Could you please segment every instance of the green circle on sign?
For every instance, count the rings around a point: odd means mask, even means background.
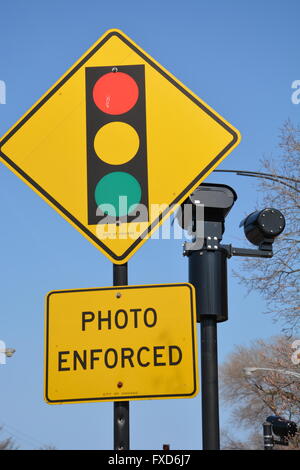
[[[103,208],[102,211],[108,215],[114,217],[114,216],[121,217],[129,214],[129,209],[134,210],[141,200],[141,187],[138,181],[131,174],[124,172],[113,172],[104,176],[98,183],[95,190],[95,200],[97,204],[97,207]]]

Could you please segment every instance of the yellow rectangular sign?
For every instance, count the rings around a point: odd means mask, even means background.
[[[45,345],[45,400],[51,404],[62,403],[148,399],[191,398],[198,393],[197,341],[196,330],[195,293],[192,285],[186,283],[138,286],[126,286],[49,292],[46,299]]]

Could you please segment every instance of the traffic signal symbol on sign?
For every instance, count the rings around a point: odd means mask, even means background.
[[[141,204],[148,209],[148,188],[146,126],[145,73],[143,65],[86,67],[86,113],[87,135],[87,161],[88,221],[89,225],[101,223],[131,222],[137,215],[138,209]],[[148,214],[148,210],[141,212],[142,217]]]

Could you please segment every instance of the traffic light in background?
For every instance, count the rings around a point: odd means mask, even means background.
[[[147,148],[146,135],[145,78],[144,65],[132,65],[128,66],[114,66],[86,67],[86,114],[87,136],[87,180],[88,202],[88,225],[95,224],[127,220],[129,222],[139,215],[138,204],[146,205],[147,210],[142,213],[147,219],[143,220],[139,217],[139,221],[147,221],[148,204]],[[96,209],[101,206],[105,208],[101,211]]]

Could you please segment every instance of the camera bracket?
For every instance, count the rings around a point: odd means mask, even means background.
[[[240,248],[234,247],[230,244],[228,245],[222,245],[222,246],[227,252],[228,259],[229,258],[233,257],[231,256],[250,257],[271,258],[273,255],[272,244],[264,244],[258,249],[254,249]]]

